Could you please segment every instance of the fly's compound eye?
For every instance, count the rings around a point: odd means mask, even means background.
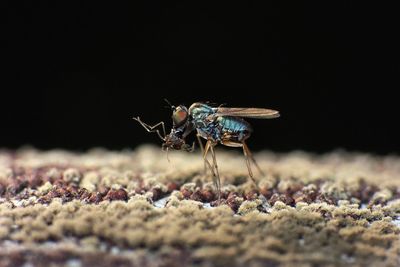
[[[174,127],[178,127],[182,125],[187,121],[188,117],[188,112],[186,107],[182,106],[177,106],[173,112],[172,117]]]

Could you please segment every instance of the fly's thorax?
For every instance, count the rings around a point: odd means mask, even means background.
[[[193,104],[192,104],[189,109],[189,113],[191,120],[193,124],[196,128],[204,128],[209,127],[215,118],[216,117],[212,116],[215,112],[215,111],[212,107],[208,105],[203,103],[198,102]]]
[[[212,114],[215,113],[214,109],[210,106],[206,104],[198,102],[193,104],[192,104],[189,109],[189,113],[192,118],[195,119],[199,119],[207,117]]]

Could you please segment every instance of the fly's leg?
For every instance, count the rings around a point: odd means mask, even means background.
[[[196,135],[201,151],[201,152],[204,158],[204,146],[201,140],[201,136],[198,134]],[[204,163],[204,175],[208,174],[207,173],[207,165],[205,161]]]
[[[220,179],[217,162],[215,153],[214,148],[215,144],[211,144],[210,148],[213,160],[213,165],[215,170],[215,174],[216,174],[214,183],[216,184],[217,191],[218,197],[218,201],[220,201],[221,193],[221,186]]]
[[[207,166],[210,170],[211,171],[215,187],[216,185],[217,187],[215,179],[216,175],[214,171],[214,169],[212,165],[211,165],[207,159],[207,155],[210,148],[211,141],[207,141],[203,154],[203,158],[205,166]]]
[[[215,152],[214,151],[213,147],[214,145],[211,140],[208,140],[205,147],[203,157],[205,163],[209,168],[211,171],[213,179],[213,182],[217,192],[218,200],[220,200],[221,195],[220,184],[220,180],[218,170],[216,166]],[[213,159],[213,165],[210,164],[207,159],[207,155],[209,150],[211,151]]]
[[[144,128],[149,132],[156,132],[160,138],[164,141],[166,134],[164,122],[162,121],[152,126],[145,123],[141,121],[140,117],[135,118],[135,116],[133,119],[139,122],[142,126]],[[162,131],[163,129],[164,138],[160,133],[158,129],[155,129],[161,125],[162,127]]]
[[[263,173],[259,167],[251,153],[251,152],[245,142],[242,142],[243,151],[245,156],[247,168],[248,168],[249,175],[253,182],[259,192],[259,196],[262,202],[262,205],[265,211],[269,211],[271,207],[266,199],[262,193],[261,195],[261,190],[254,178],[253,175],[252,170],[251,172],[250,160],[252,160],[262,175]]]
[[[226,138],[228,139],[223,140],[222,144],[232,147],[242,147],[246,162],[246,164],[250,178],[251,178],[254,184],[257,188],[259,191],[259,188],[254,178],[254,176],[251,167],[250,161],[251,159],[254,163],[255,161],[253,157],[245,142],[238,142],[229,140],[229,138]],[[259,169],[258,165],[256,164],[255,164],[258,168]],[[262,171],[260,170],[259,170],[260,172]]]
[[[237,142],[229,140],[229,138],[227,138],[221,142],[225,145],[233,147],[242,147],[246,162],[246,164],[248,171],[250,177],[252,181],[259,193],[259,198],[261,199],[264,210],[268,212],[271,208],[266,198],[261,194],[261,190],[254,178],[252,170],[251,171],[251,166],[250,161],[252,161],[256,166],[259,171],[263,174],[263,173],[256,162],[253,156],[246,143],[244,142]]]
[[[244,156],[245,156],[246,164],[248,171],[250,177],[257,188],[259,191],[259,188],[254,178],[253,173],[251,169],[250,162],[250,157],[248,152],[249,152],[247,148],[246,150],[246,146],[245,143],[241,143],[244,145],[242,145]]]
[[[241,143],[243,144],[243,149],[245,156],[247,152],[247,155],[251,160],[254,164],[261,175],[265,176],[265,174],[261,169],[255,159],[252,153],[249,148],[245,142]]]
[[[199,144],[202,154],[204,154],[204,148],[203,144],[201,140],[201,136],[198,134],[196,134],[197,140]]]

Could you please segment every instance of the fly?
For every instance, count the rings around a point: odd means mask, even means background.
[[[212,174],[214,184],[217,190],[218,196],[220,200],[221,187],[216,155],[214,147],[218,144],[233,147],[242,147],[249,175],[256,186],[259,189],[251,169],[251,161],[262,175],[264,174],[257,163],[245,141],[251,136],[253,131],[251,125],[243,118],[264,119],[269,119],[276,118],[280,116],[279,112],[275,110],[262,108],[233,108],[221,106],[215,107],[209,104],[200,102],[195,102],[188,109],[185,105],[174,106],[170,105],[173,112],[172,114],[173,126],[169,134],[166,134],[164,123],[163,121],[151,126],[141,121],[139,117],[135,118],[148,132],[156,132],[163,141],[162,148],[168,151],[169,149],[178,150],[193,151],[194,147],[186,144],[185,139],[191,132],[196,131],[196,136],[202,152],[205,168],[209,168]],[[211,153],[212,159],[212,163],[209,162],[207,158],[208,153]],[[206,139],[205,147],[200,138]],[[158,130],[161,125],[164,136]]]

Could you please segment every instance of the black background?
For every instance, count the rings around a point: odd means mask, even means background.
[[[395,94],[399,87],[398,33],[396,8],[388,6],[370,6],[349,1],[293,3],[283,1],[231,2],[217,6],[212,2],[192,2],[174,3],[147,1],[132,1],[125,5],[109,2],[105,4],[84,2],[79,3],[54,1],[44,2],[34,1],[12,6],[15,2],[2,3],[7,14],[3,18],[2,42],[5,47],[2,52],[3,67],[1,83],[1,112],[0,147],[15,148],[28,144],[45,149],[60,147],[77,150],[98,146],[114,149],[133,148],[144,142],[160,143],[156,136],[146,132],[131,117],[138,114],[146,122],[155,123],[163,119],[170,126],[170,110],[164,107],[163,97],[169,99],[172,103],[189,105],[197,101],[210,101],[235,106],[267,107],[281,110],[282,117],[275,120],[252,120],[255,131],[249,142],[250,147],[256,150],[267,148],[279,151],[298,149],[321,152],[339,148],[383,154],[399,152],[398,99]]]

